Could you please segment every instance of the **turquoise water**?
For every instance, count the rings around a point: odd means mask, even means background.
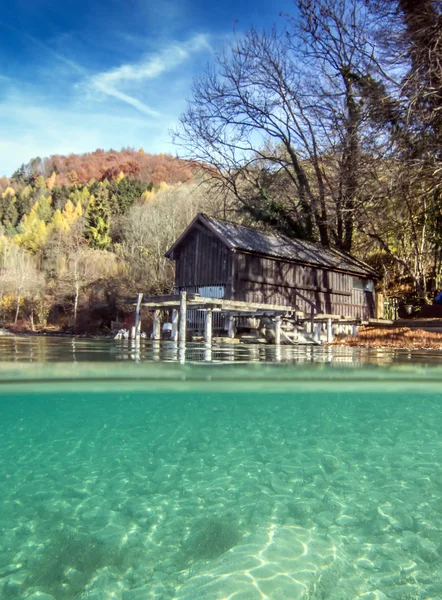
[[[0,599],[79,600],[271,600],[442,599],[442,421],[441,368],[431,365],[435,355],[412,368],[396,357],[388,368],[352,362],[347,370],[339,367],[339,352],[328,361],[294,363],[295,357],[282,364],[181,364],[128,361],[33,364],[22,354],[18,363],[0,364]]]

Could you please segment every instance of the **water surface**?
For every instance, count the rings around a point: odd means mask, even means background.
[[[278,347],[271,345],[221,344],[208,348],[202,343],[189,343],[184,346],[171,342],[157,342],[149,340],[142,340],[138,344],[130,340],[115,340],[108,338],[91,339],[65,336],[0,336],[0,362],[112,362],[127,361],[141,362],[145,361],[178,362],[250,363],[255,362],[311,363],[368,364],[442,364],[442,350],[417,350],[411,351],[407,349],[330,347],[311,345],[286,345]]]

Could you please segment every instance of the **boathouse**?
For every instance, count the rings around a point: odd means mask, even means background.
[[[255,303],[286,306],[310,314],[326,314],[364,320],[375,317],[376,308],[375,283],[379,276],[370,266],[348,254],[300,239],[292,239],[280,234],[270,233],[204,215],[199,213],[165,255],[176,263],[174,294],[178,294],[184,291],[204,297]]]

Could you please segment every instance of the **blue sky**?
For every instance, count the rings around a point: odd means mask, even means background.
[[[143,147],[146,152],[176,152],[169,135],[186,105],[192,80],[232,36],[233,28],[240,34],[252,25],[270,27],[273,22],[281,22],[280,12],[293,12],[293,0],[255,0],[249,4],[243,0],[93,0],[11,0],[2,4],[0,23],[0,173],[9,175],[24,162],[33,157],[91,151],[97,148]]]

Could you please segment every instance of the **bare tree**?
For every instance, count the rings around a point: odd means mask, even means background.
[[[195,81],[189,107],[181,119],[181,127],[176,133],[176,141],[186,149],[188,157],[202,162],[209,177],[237,198],[241,205],[256,218],[291,235],[320,240],[324,246],[336,245],[345,250],[351,250],[361,166],[361,148],[374,130],[365,115],[370,106],[365,102],[360,81],[365,78],[374,49],[365,33],[366,9],[358,0],[307,2],[298,0],[298,19],[289,21],[285,31],[259,32],[253,29],[218,56],[215,67]]]
[[[115,273],[117,268],[117,259],[115,255],[109,252],[90,248],[82,234],[82,221],[74,224],[70,232],[61,237],[55,234],[53,244],[48,246],[48,253],[47,262],[52,265],[52,276],[55,286],[56,296],[63,298],[72,298],[73,324],[75,329],[77,320],[80,296],[88,286],[97,281]]]
[[[14,325],[18,320],[21,306],[25,300],[29,300],[32,306],[33,300],[40,297],[45,287],[45,281],[44,274],[38,268],[35,257],[5,238],[1,239],[1,247],[0,288],[2,298],[6,295],[13,297],[15,304]],[[31,326],[34,320],[31,317]]]
[[[173,266],[165,257],[165,253],[195,216],[199,212],[203,210],[211,211],[211,200],[204,185],[197,183],[171,187],[158,192],[152,200],[134,205],[127,216],[121,223],[121,236],[120,255],[130,268],[133,278],[144,282],[145,288],[153,293],[162,293],[170,291],[173,281]]]

